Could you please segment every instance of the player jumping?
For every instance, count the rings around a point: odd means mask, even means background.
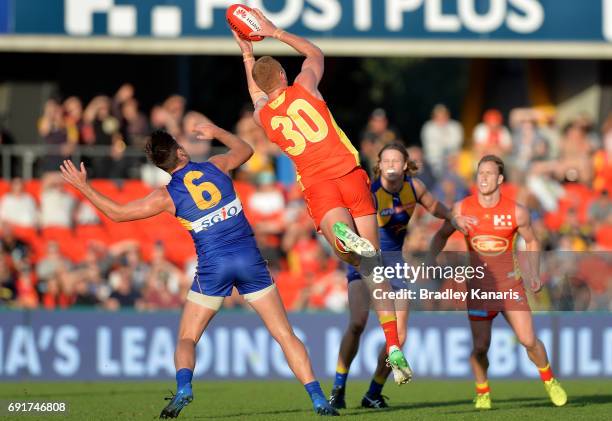
[[[71,161],[65,161],[60,169],[65,180],[74,186],[100,210],[113,221],[121,222],[148,218],[164,212],[174,215],[191,234],[198,256],[197,272],[182,313],[175,356],[177,390],[161,413],[160,418],[176,418],[182,409],[193,400],[192,380],[195,363],[195,347],[206,327],[222,305],[225,296],[230,296],[234,286],[261,318],[272,336],[281,346],[290,368],[305,387],[312,401],[315,412],[321,415],[339,415],[326,401],[320,386],[313,373],[307,352],[302,342],[298,339],[289,323],[278,292],[256,244],[253,232],[242,211],[242,205],[236,194],[228,173],[248,160],[253,152],[252,148],[240,138],[212,124],[203,124],[196,128],[197,137],[202,140],[218,139],[230,149],[227,153],[211,157],[208,162],[200,163],[191,162],[187,153],[168,133],[161,131],[154,132],[146,146],[147,157],[159,168],[171,174],[172,178],[167,186],[156,189],[146,197],[124,204],[119,204],[100,194],[87,183],[87,175],[83,163],[78,170]]]
[[[493,319],[501,312],[525,348],[530,359],[536,366],[552,403],[557,406],[564,406],[567,401],[566,393],[552,372],[544,345],[535,335],[531,313],[526,297],[514,247],[517,233],[526,241],[527,263],[524,268],[532,291],[537,292],[541,287],[539,272],[539,257],[540,245],[531,226],[529,212],[526,208],[501,195],[500,187],[504,179],[504,162],[496,156],[488,154],[479,161],[477,172],[477,195],[470,196],[453,206],[453,215],[468,215],[476,218],[478,222],[465,237],[470,253],[471,264],[486,267],[484,279],[467,285],[470,298],[473,290],[479,289],[485,292],[515,292],[518,296],[495,302],[484,300],[468,299],[467,307],[473,339],[473,349],[470,360],[476,383],[475,408],[480,409],[491,409],[491,400],[487,374],[489,363],[487,355],[490,344]],[[448,238],[455,230],[453,226],[446,222],[432,239],[431,252],[435,257],[442,251]]]
[[[280,63],[272,57],[266,56],[254,61],[252,42],[234,36],[242,52],[249,92],[255,108],[254,119],[264,130],[270,140],[278,145],[294,162],[308,209],[318,231],[322,233],[341,259],[357,268],[369,287],[373,288],[373,269],[381,263],[375,207],[370,193],[368,176],[360,166],[358,154],[347,137],[337,124],[318,89],[324,70],[324,57],[320,49],[306,39],[279,29],[258,10],[252,9],[262,29],[252,35],[275,38],[289,45],[305,57],[301,71],[289,87],[286,74]],[[412,376],[412,372],[400,348],[394,304],[389,300],[378,300],[375,304],[379,320],[385,334],[388,358],[396,383],[401,384],[408,382]],[[389,282],[376,286],[384,291],[392,291]]]
[[[378,155],[378,163],[375,169],[375,178],[371,190],[375,199],[384,265],[393,266],[395,262],[404,262],[402,253],[407,235],[407,226],[418,202],[432,215],[446,220],[463,232],[467,232],[468,224],[473,220],[461,216],[454,218],[450,210],[432,196],[423,183],[412,176],[416,170],[416,164],[410,160],[405,146],[397,143],[391,143],[382,148]],[[369,296],[360,274],[351,266],[347,274],[350,317],[348,327],[343,336],[340,347],[334,385],[329,401],[332,406],[337,409],[346,408],[345,397],[346,383],[350,366],[358,351],[360,338],[368,320]],[[378,364],[368,390],[362,399],[361,406],[367,408],[384,408],[388,406],[381,392],[391,370],[385,363],[386,353],[384,348],[379,355]],[[405,341],[408,315],[407,301],[401,300],[396,306],[399,340],[402,347]],[[400,280],[395,279],[391,281],[393,289],[405,288],[405,284]]]

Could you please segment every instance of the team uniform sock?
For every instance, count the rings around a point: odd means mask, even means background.
[[[324,397],[324,394],[321,388],[320,383],[316,380],[311,382],[304,385],[304,386],[306,390],[309,395],[310,399],[314,402],[316,396],[320,397]]]
[[[397,320],[395,315],[384,315],[379,317],[379,321],[382,328],[384,332],[387,347],[386,348],[388,353],[390,347],[395,346],[400,349],[400,343],[398,338],[397,327]]]
[[[183,368],[179,370],[176,373],[177,391],[184,387],[186,385],[190,384],[192,380],[193,376],[193,371],[187,368]]]
[[[384,384],[386,379],[377,376],[372,379],[368,390],[366,393],[367,396],[372,397],[377,397],[381,395]]]
[[[476,393],[480,395],[481,394],[489,393],[490,392],[490,388],[487,380],[483,383],[476,383]]]
[[[348,374],[348,370],[345,368],[338,365],[337,368],[333,387],[336,388],[345,388],[347,380]]]
[[[546,366],[542,368],[538,368],[539,373],[542,381],[545,382],[552,380],[554,377],[550,364],[547,364]]]

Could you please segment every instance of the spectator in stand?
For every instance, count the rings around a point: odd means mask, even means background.
[[[77,96],[71,96],[64,100],[63,104],[65,125],[69,142],[77,144],[83,143],[83,129],[84,125],[83,118],[83,107],[82,102]]]
[[[165,248],[163,242],[157,241],[153,248],[152,257],[146,283],[148,284],[152,282],[156,285],[160,285],[165,284],[167,289],[174,294],[178,293],[181,287],[185,274],[181,271],[176,266],[166,259],[165,254]]]
[[[458,122],[450,118],[450,113],[447,107],[442,104],[438,104],[433,109],[431,119],[423,127],[421,131],[421,141],[424,151],[424,158],[431,168],[435,176],[441,178],[446,171],[446,166],[447,158],[451,155],[457,154],[461,149],[463,142],[463,128]]]
[[[416,177],[424,183],[428,190],[433,189],[437,182],[432,170],[429,165],[424,159],[423,155],[423,151],[420,147],[416,146],[411,146],[407,148],[410,159],[417,165],[417,170]]]
[[[594,190],[612,192],[612,112],[610,112],[607,117],[602,126],[602,139],[603,147],[594,153],[593,160],[594,177],[593,186]]]
[[[43,114],[38,121],[38,132],[43,141],[50,149],[42,160],[42,172],[52,171],[56,171],[62,161],[72,153],[78,138],[69,138],[64,117],[64,111],[60,103],[54,99],[50,99],[45,102]]]
[[[124,103],[130,100],[134,99],[135,91],[134,86],[130,83],[123,83],[119,88],[113,97],[112,102],[112,115],[118,119],[121,119],[122,115],[122,107]]]
[[[99,157],[93,160],[93,171],[96,177],[100,178],[121,179],[132,178],[135,167],[134,162],[131,158],[125,156],[126,144],[120,132],[112,134],[112,142],[110,146],[110,150],[108,156]]]
[[[167,115],[166,116],[166,127],[171,134],[177,138],[181,136],[182,122],[185,113],[186,101],[184,97],[175,94],[167,98],[164,102],[162,106]]]
[[[483,116],[483,121],[476,126],[473,133],[473,138],[476,160],[485,155],[492,154],[503,158],[511,152],[512,148],[512,141],[510,133],[507,128],[503,125],[503,117],[500,111],[496,109],[488,109]]]
[[[168,113],[161,105],[157,104],[151,109],[150,116],[150,122],[151,130],[164,130],[170,132],[169,115]],[[173,128],[176,133],[177,128]]]
[[[16,298],[17,294],[16,283],[14,272],[11,268],[10,262],[11,260],[10,255],[6,254],[3,250],[0,250],[0,305],[4,305],[12,303]]]
[[[60,251],[59,244],[54,241],[49,241],[47,245],[47,249],[45,257],[43,259],[39,260],[36,266],[36,272],[38,281],[43,283],[56,276],[60,273],[69,270],[71,266],[70,261],[63,256]]]
[[[84,139],[85,143],[94,145],[111,145],[112,141],[113,135],[118,132],[120,127],[118,119],[111,114],[111,101],[109,97],[105,96],[97,96],[90,102],[84,112],[84,121],[86,126]]]
[[[140,308],[140,304],[141,294],[133,288],[130,275],[130,269],[126,267],[121,267],[121,268],[112,273],[110,282],[114,285],[114,289],[104,304],[105,308],[111,310],[117,310],[123,308],[132,308],[136,307]]]
[[[130,270],[133,287],[140,291],[144,286],[150,276],[149,274],[150,270],[148,265],[142,260],[139,244],[136,243],[127,248],[126,252],[120,258],[122,266],[128,267]]]
[[[264,172],[274,172],[274,165],[275,157],[279,152],[279,148],[274,144],[268,140],[262,128],[255,123],[251,109],[244,109],[239,120],[236,125],[236,134],[252,146],[254,152],[252,156],[241,168],[245,175],[253,182],[254,182],[258,174]]]
[[[589,136],[588,128],[582,121],[576,121],[567,125],[563,131],[563,136],[561,141],[559,163],[556,167],[557,177],[562,180],[573,181],[577,181],[587,185],[591,182],[593,175],[592,160],[593,144]]]
[[[35,309],[39,304],[39,297],[36,288],[36,282],[29,266],[30,265],[25,265],[17,271],[16,286],[17,298],[16,305],[22,308]]]
[[[371,114],[366,127],[362,133],[360,139],[360,153],[362,161],[362,166],[367,170],[370,175],[373,175],[373,169],[378,160],[378,154],[381,148],[387,144],[396,141],[400,141],[398,132],[394,128],[390,127],[386,111],[381,108],[377,108]]]
[[[195,133],[195,127],[199,124],[211,123],[211,120],[201,113],[194,111],[188,111],[183,120],[182,131],[182,135],[177,138],[178,143],[184,148],[194,162],[203,162],[207,160],[210,154],[211,142],[203,142],[197,139]]]
[[[142,149],[146,142],[146,138],[149,132],[149,125],[146,117],[139,109],[139,105],[137,99],[131,98],[122,103],[121,108],[121,133],[123,137],[129,145]]]
[[[285,228],[285,221],[284,217],[285,205],[285,200],[282,189],[275,182],[274,174],[271,172],[263,172],[257,175],[257,190],[249,196],[247,205],[251,223],[261,252],[264,258],[274,260],[280,258],[279,251],[280,239]]]
[[[45,175],[42,180],[41,205],[41,220],[41,228],[52,227],[72,228],[73,215],[77,204],[75,198],[64,190],[64,182],[59,172],[53,172]]]
[[[169,279],[164,276],[156,278],[151,277],[147,282],[145,289],[144,287],[143,302],[143,308],[147,310],[169,309],[180,308],[182,304],[182,300],[178,292],[172,291],[169,287]]]
[[[24,184],[22,178],[14,178],[11,182],[11,190],[3,196],[0,202],[0,221],[20,227],[29,228],[36,228],[38,224],[38,211],[36,203],[33,197],[28,193],[24,191]]]
[[[31,253],[30,245],[15,236],[12,227],[8,224],[2,224],[0,227],[0,244],[3,253],[8,259],[8,264],[12,269],[20,267],[24,265],[29,265],[29,260]]]
[[[548,142],[540,132],[535,121],[530,119],[524,119],[512,130],[513,144],[512,160],[515,167],[522,171],[526,171],[530,166],[533,161],[546,161],[549,155],[549,149]]]

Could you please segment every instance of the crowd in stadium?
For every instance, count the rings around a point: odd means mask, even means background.
[[[124,84],[113,97],[98,96],[85,105],[77,96],[60,101],[49,99],[38,122],[38,132],[43,142],[56,147],[37,164],[41,177],[33,180],[0,180],[0,215],[2,247],[0,262],[0,304],[51,309],[78,306],[95,306],[111,310],[131,308],[142,310],[179,308],[192,281],[196,262],[192,243],[186,231],[170,215],[161,215],[150,221],[116,224],[100,214],[73,189],[66,186],[57,170],[61,160],[71,156],[79,145],[107,145],[109,154],[85,159],[93,186],[119,202],[141,197],[152,189],[144,159],[125,156],[126,146],[142,149],[150,131],[163,128],[171,133],[196,162],[206,160],[212,151],[210,142],[197,141],[192,133],[194,126],[209,119],[201,113],[187,110],[185,99],[175,94],[152,108],[148,118],[140,109],[132,85]],[[505,160],[508,169],[503,193],[530,207],[533,224],[546,252],[542,269],[545,287],[536,299],[536,308],[559,310],[611,309],[612,296],[610,263],[601,252],[612,250],[612,204],[608,195],[612,190],[612,114],[599,124],[587,115],[577,115],[569,121],[559,122],[552,107],[510,109],[505,120],[500,110],[488,109],[472,132],[464,136],[464,129],[441,103],[432,110],[431,119],[423,124],[420,139],[406,139],[396,130],[383,109],[374,109],[361,134],[348,133],[361,155],[363,165],[372,175],[380,148],[388,142],[404,142],[419,169],[418,176],[437,198],[449,207],[472,191],[475,162],[485,154],[497,154]],[[236,190],[288,310],[345,310],[347,301],[345,270],[315,233],[295,179],[291,161],[272,144],[246,109],[233,130],[253,146],[255,154],[235,175]],[[425,256],[429,241],[441,223],[420,209],[411,219],[406,250],[414,256]],[[242,307],[244,303],[238,295],[225,300],[225,307]],[[463,239],[456,235],[449,247],[461,250]]]

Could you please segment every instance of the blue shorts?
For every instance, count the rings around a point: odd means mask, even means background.
[[[195,292],[210,296],[230,296],[234,285],[241,295],[248,294],[259,291],[272,285],[273,281],[266,263],[257,247],[244,247],[239,249],[225,250],[217,255],[204,257],[203,262],[199,265],[191,289]]]
[[[399,262],[402,266],[405,262],[401,251],[383,251],[382,254],[383,262],[383,266],[394,266]],[[361,275],[354,266],[349,266],[347,273],[347,280],[349,284],[353,281],[357,280],[362,279]],[[397,290],[406,289],[408,286],[404,279],[393,278],[389,280],[393,289],[397,291]]]

